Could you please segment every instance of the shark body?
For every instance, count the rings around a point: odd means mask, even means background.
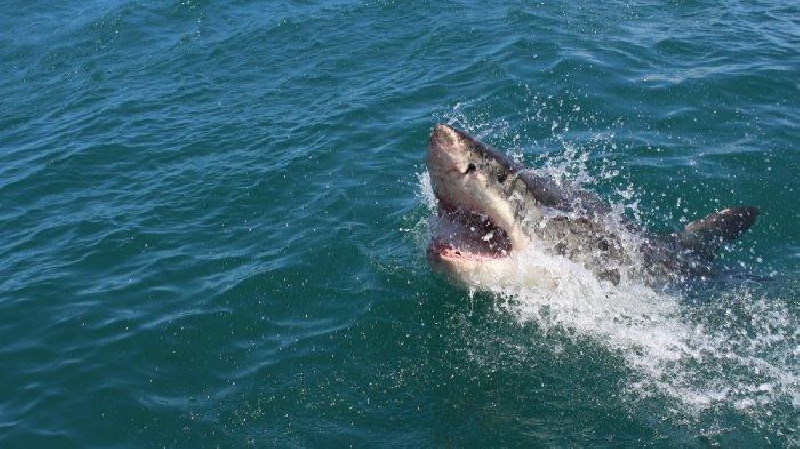
[[[514,161],[464,132],[444,124],[437,124],[432,131],[427,147],[427,166],[437,203],[438,221],[427,251],[428,259],[434,268],[455,284],[480,290],[510,282],[524,282],[550,286],[554,281],[551,270],[531,268],[530,264],[519,263],[534,247],[556,257],[562,256],[570,261],[581,264],[598,278],[616,284],[625,279],[639,281],[651,286],[683,281],[691,277],[709,275],[715,255],[721,246],[737,238],[754,224],[758,212],[753,206],[735,206],[709,215],[686,226],[682,231],[666,235],[652,234],[614,213],[609,205],[589,191],[560,183],[548,175],[525,169]]]

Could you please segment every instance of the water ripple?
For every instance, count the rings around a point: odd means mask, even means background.
[[[788,323],[797,316],[795,227],[798,120],[797,5],[781,1],[720,5],[698,2],[579,3],[575,4],[354,1],[245,3],[189,0],[89,2],[49,5],[11,1],[0,21],[0,281],[0,354],[7,368],[0,375],[0,446],[118,446],[122,440],[138,446],[293,445],[632,445],[664,441],[672,445],[792,443],[785,431],[796,406],[757,389],[735,393],[755,402],[746,414],[725,402],[704,416],[661,418],[673,403],[668,393],[631,405],[617,393],[633,376],[624,356],[590,338],[567,339],[515,321],[485,297],[466,297],[433,277],[424,261],[426,206],[419,201],[416,174],[423,171],[425,141],[432,122],[452,121],[531,162],[586,151],[588,171],[610,175],[596,186],[605,193],[633,185],[645,223],[677,228],[688,216],[736,202],[758,203],[764,219],[728,260],[778,274],[750,309],[730,300],[733,311],[769,312]],[[734,340],[756,347],[766,339]],[[746,387],[750,379],[725,376]]]

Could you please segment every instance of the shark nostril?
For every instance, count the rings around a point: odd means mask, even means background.
[[[466,174],[476,171],[477,168],[476,168],[475,164],[470,163],[467,167],[467,169],[465,173]]]

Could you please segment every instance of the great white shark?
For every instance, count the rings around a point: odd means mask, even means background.
[[[428,259],[434,268],[455,284],[480,290],[510,283],[522,282],[550,286],[559,282],[551,269],[524,262],[533,254],[543,254],[582,265],[599,279],[617,284],[624,280],[639,282],[652,286],[661,286],[711,274],[711,264],[720,248],[738,237],[754,224],[757,214],[756,207],[742,205],[730,207],[688,224],[683,230],[670,234],[654,234],[612,212],[612,207],[588,190],[560,182],[542,171],[528,170],[508,157],[460,130],[445,124],[436,124],[427,145],[427,166],[437,203],[438,219],[427,252]]]

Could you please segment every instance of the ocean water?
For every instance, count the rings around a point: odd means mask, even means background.
[[[797,447],[800,412],[800,225],[800,153],[800,9],[796,2],[627,1],[591,2],[453,1],[82,1],[7,0],[0,20],[0,447],[209,447],[652,446]],[[667,232],[730,204],[753,204],[761,210],[757,225],[720,257],[717,276],[678,292],[655,292],[636,284],[612,288],[553,257],[530,260],[565,280],[555,293],[524,287],[477,294],[456,289],[431,272],[424,257],[432,206],[424,159],[427,136],[436,122],[452,123],[530,164],[583,184],[650,229]]]

